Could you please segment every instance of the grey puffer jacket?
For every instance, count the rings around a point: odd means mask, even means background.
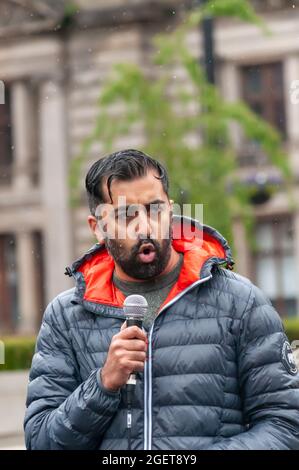
[[[192,220],[193,236],[188,238],[183,235],[173,240],[173,247],[184,254],[184,263],[177,283],[172,289],[149,332],[149,357],[137,382],[133,412],[132,449],[299,449],[299,379],[288,342],[279,316],[263,293],[248,280],[229,269],[234,264],[227,242],[217,231]],[[124,296],[111,282],[114,263],[103,245],[97,244],[67,270],[76,280],[76,287],[57,296],[47,307],[38,337],[30,374],[25,421],[24,422],[27,449],[127,449],[125,391],[109,392],[101,384],[99,369],[103,366],[112,337],[119,331],[124,319],[122,307]],[[174,217],[174,233],[187,223],[187,219]]]

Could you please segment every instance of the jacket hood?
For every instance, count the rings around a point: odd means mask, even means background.
[[[231,254],[231,250],[225,238],[215,229],[207,225],[200,224],[197,220],[175,215],[173,219],[173,236],[172,245],[175,250],[184,254],[183,264],[177,281],[170,291],[161,308],[167,303],[197,281],[209,279],[213,265],[222,265],[227,268],[233,269],[234,262]],[[82,303],[86,308],[97,313],[97,305],[121,309],[126,296],[112,283],[112,278],[115,264],[113,259],[108,252],[104,244],[96,243],[80,258],[73,263],[71,267],[67,267],[65,274],[74,277],[76,281],[76,287],[72,303]]]

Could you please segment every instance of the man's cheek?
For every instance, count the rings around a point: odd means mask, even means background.
[[[128,226],[125,221],[121,220],[115,224],[115,238],[118,240],[123,240],[121,241],[128,240],[131,238],[128,230]]]
[[[169,217],[166,215],[159,214],[161,215],[159,217],[155,216],[151,221],[151,238],[158,240],[160,240],[164,239],[169,231]]]
[[[131,241],[136,242],[137,239],[138,241],[139,235],[139,222],[138,218],[135,218],[129,222],[126,227],[126,239]]]
[[[172,235],[172,219],[169,214],[167,214],[163,216],[163,219],[161,223],[161,227],[163,227],[163,231],[162,236],[163,239],[170,239]]]

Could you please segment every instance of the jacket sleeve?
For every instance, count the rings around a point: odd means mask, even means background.
[[[281,320],[271,303],[257,287],[253,285],[245,311],[240,322],[240,326],[237,353],[240,392],[242,400],[246,431],[230,438],[220,438],[209,450],[292,450],[299,449],[299,375],[294,364],[292,355],[288,355],[291,351]]]
[[[26,445],[27,449],[97,449],[105,432],[114,416],[120,402],[120,393],[105,390],[101,383],[99,369],[92,370],[88,378],[83,382],[79,377],[77,362],[69,341],[67,328],[63,320],[62,311],[63,307],[57,297],[46,309],[37,341],[29,378],[24,425]]]

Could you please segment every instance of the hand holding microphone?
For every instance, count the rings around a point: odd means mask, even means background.
[[[139,295],[130,295],[125,299],[124,306],[124,313],[126,318],[126,322],[122,327],[120,332],[113,336],[108,352],[107,359],[101,371],[101,377],[103,386],[107,389],[112,391],[116,391],[133,379],[130,375],[134,376],[134,372],[142,372],[144,368],[144,363],[146,358],[147,344],[147,338],[142,329],[142,323],[147,307],[147,303],[145,298]]]

